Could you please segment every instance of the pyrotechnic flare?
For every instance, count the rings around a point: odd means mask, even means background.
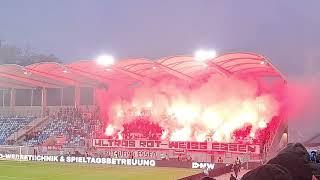
[[[139,87],[133,90],[132,96],[126,99],[116,100],[112,101],[108,110],[110,124],[106,129],[106,134],[110,134],[110,132],[116,132],[111,127],[121,131],[123,125],[132,121],[138,117],[143,116],[149,116],[148,119],[162,127],[164,131],[160,139],[168,139],[178,141],[204,141],[209,138],[219,142],[231,142],[233,139],[233,134],[236,130],[250,126],[252,128],[247,132],[246,136],[251,138],[256,135],[257,131],[267,127],[268,123],[274,116],[278,115],[279,108],[279,104],[275,98],[270,94],[257,93],[257,84],[237,79],[221,77],[215,77],[193,89],[186,86],[181,86],[173,81],[161,81],[154,85]]]

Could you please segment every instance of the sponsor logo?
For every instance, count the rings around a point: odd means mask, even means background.
[[[192,162],[192,168],[195,169],[207,169],[211,170],[214,169],[215,165],[216,164],[211,163],[199,162]]]

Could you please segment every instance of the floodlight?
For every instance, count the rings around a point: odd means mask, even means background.
[[[96,60],[97,64],[104,66],[108,66],[114,64],[114,60],[115,61],[113,56],[109,55],[103,55],[99,56]]]
[[[31,76],[32,74],[32,72],[25,70],[24,72],[23,70],[23,74],[27,76]]]
[[[199,50],[195,52],[194,55],[194,59],[198,61],[207,61],[207,60],[215,58],[217,55],[216,51],[214,50]]]

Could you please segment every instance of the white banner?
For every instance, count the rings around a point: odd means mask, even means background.
[[[157,158],[160,154],[160,152],[158,151],[140,150],[132,149],[124,150],[120,148],[118,149],[111,150],[107,149],[104,152],[104,154],[108,157],[109,157],[126,158],[135,157],[141,159],[148,159],[152,158],[153,159],[157,159]]]
[[[121,147],[126,148],[152,149],[170,149],[174,150],[179,149],[183,149],[201,151],[222,151],[236,153],[245,153],[260,154],[260,146],[256,144],[246,144],[226,143],[204,142],[198,142],[170,141],[136,140],[125,140],[103,139],[93,139],[93,146],[100,148],[108,148],[112,147],[117,148]]]

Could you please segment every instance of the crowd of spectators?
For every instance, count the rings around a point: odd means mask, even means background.
[[[260,129],[255,132],[254,136],[250,135],[252,129],[252,125],[244,127],[233,132],[232,140],[235,142],[240,143],[260,144],[264,144],[267,143],[274,134],[271,133],[275,133],[275,128],[276,130],[280,122],[280,118],[282,117],[274,116],[271,121],[268,123],[266,128]]]
[[[140,116],[142,117],[138,117],[132,121],[123,125],[122,137],[125,139],[138,139],[155,140],[159,140],[161,137],[163,130],[159,125],[153,122],[147,117]]]
[[[93,138],[97,136],[97,133],[101,132],[103,127],[102,123],[99,119],[99,115],[97,110],[91,111],[87,111],[74,108],[62,108],[57,112],[53,113],[49,118],[47,122],[42,125],[37,131],[32,132],[27,135],[25,144],[30,146],[35,145],[39,145],[43,144],[51,137],[62,137],[66,140],[63,142],[63,146],[71,147],[84,146],[87,139]]]
[[[87,140],[94,138],[112,138],[133,139],[156,140],[160,140],[164,130],[160,125],[152,121],[149,116],[138,116],[124,124],[121,132],[115,132],[113,136],[109,136],[105,135],[107,124],[100,117],[100,113],[98,108],[94,109],[78,109],[69,107],[67,108],[61,108],[56,112],[51,112],[46,122],[42,123],[40,127],[34,128],[35,129],[27,134],[26,133],[24,145],[31,146],[38,145],[42,145],[46,143],[48,139],[56,137],[63,137],[64,141],[62,146],[73,147],[85,146]],[[13,133],[30,122],[33,118],[29,117],[23,118],[13,118],[15,117],[8,118],[0,117],[0,144],[4,144],[7,138]],[[237,142],[249,143],[261,143],[261,140],[266,139],[271,136],[268,133],[273,126],[268,127],[264,130],[257,133],[255,139],[249,136],[251,127],[249,126],[245,128],[237,130],[233,135],[233,140]],[[274,119],[270,124],[275,124],[276,120]]]
[[[24,145],[30,146],[46,144],[47,140],[53,137],[64,137],[65,141],[64,140],[63,146],[68,147],[74,147],[85,146],[86,140],[94,138],[119,138],[117,133],[113,136],[106,136],[105,133],[106,124],[100,120],[100,116],[99,109],[89,110],[82,110],[74,108],[61,108],[60,110],[51,114],[50,115],[47,121],[33,131],[26,134],[25,139]],[[123,130],[121,133],[121,137],[124,139],[138,139],[155,140],[159,140],[163,131],[163,129],[157,124],[152,122],[148,117],[144,116],[139,116],[133,120],[123,125]]]

